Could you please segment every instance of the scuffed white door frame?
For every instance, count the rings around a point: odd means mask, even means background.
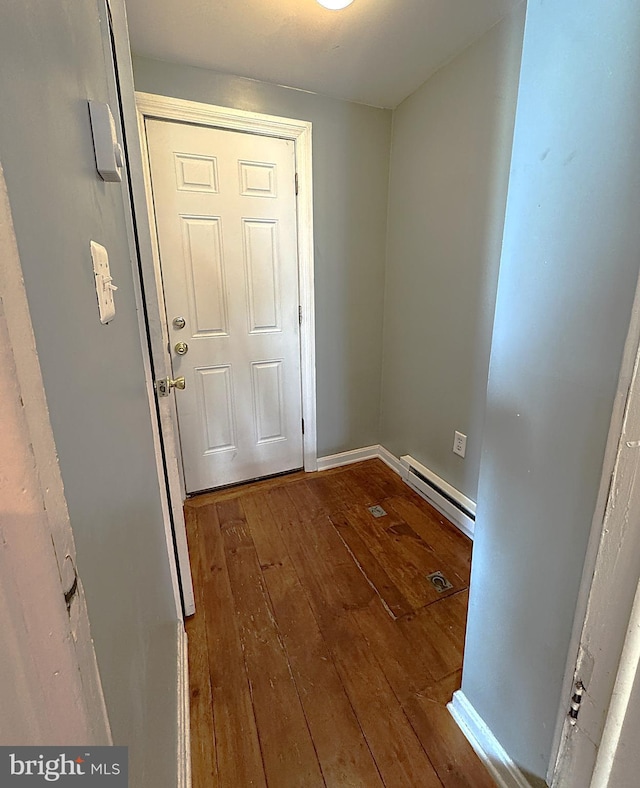
[[[615,751],[620,742],[615,733],[621,725],[620,714],[627,706],[638,666],[631,663],[638,656],[628,633],[637,628],[640,610],[634,603],[640,572],[640,486],[636,482],[640,475],[640,285],[636,293],[613,410],[598,499],[583,574],[556,727],[554,752],[546,780],[554,788],[583,788],[589,785],[606,786],[607,768],[615,761]],[[573,725],[568,715],[570,698],[576,681],[582,682],[585,688],[577,720]]]

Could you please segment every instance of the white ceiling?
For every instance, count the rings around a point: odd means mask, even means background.
[[[354,0],[352,5],[341,11],[328,11],[312,0],[126,0],[133,52],[139,55],[206,68],[382,107],[394,107],[415,90],[439,67],[490,28],[522,0]]]

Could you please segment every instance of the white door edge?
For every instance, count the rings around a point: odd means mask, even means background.
[[[604,730],[605,713],[610,704],[627,632],[632,616],[632,606],[638,579],[633,566],[619,562],[618,558],[637,555],[640,550],[640,528],[629,514],[640,508],[640,490],[634,480],[640,472],[640,319],[640,283],[639,279],[626,341],[604,457],[602,476],[584,566],[562,687],[547,781],[554,788],[579,788],[589,782],[593,773],[600,737]],[[577,724],[570,724],[568,713],[573,684],[578,679],[585,680],[587,701],[580,711]],[[592,726],[592,719],[601,721]]]
[[[151,194],[151,186],[145,123],[147,119],[172,120],[290,140],[295,142],[295,160],[298,179],[297,216],[297,235],[300,302],[302,317],[300,332],[302,412],[304,423],[303,447],[305,472],[317,470],[315,327],[312,162],[312,126],[310,122],[250,112],[140,92],[136,92],[139,134],[142,151],[142,173],[147,196]],[[166,368],[170,369],[170,359],[167,351],[168,335],[162,292],[160,262],[156,238],[150,240],[151,256],[141,252],[141,264],[146,273],[145,280],[152,274],[155,281],[152,297],[159,306],[162,324],[151,327],[151,340],[164,355]],[[175,442],[176,456],[180,457],[175,406],[161,413],[163,434],[172,435]],[[153,226],[153,210],[151,200],[146,200],[148,227]],[[183,465],[179,459],[180,473]],[[137,194],[134,203],[141,198]]]
[[[167,377],[171,372],[161,339],[165,308],[157,295],[153,261],[152,234],[148,216],[144,170],[137,125],[137,112],[134,97],[134,87],[125,10],[121,3],[109,4],[112,18],[116,61],[121,90],[122,125],[131,187],[131,196],[126,178],[121,182],[127,217],[127,230],[132,266],[145,377],[146,381],[163,515],[163,521],[177,618],[181,619],[195,613],[195,603],[189,559],[183,505],[185,497],[178,454],[176,436],[170,411],[170,398],[156,400],[153,379]]]

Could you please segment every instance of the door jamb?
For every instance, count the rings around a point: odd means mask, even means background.
[[[628,702],[631,689],[629,682],[620,684],[621,673],[628,672],[633,666],[624,662],[623,653],[626,647],[628,629],[638,618],[638,608],[633,604],[638,582],[636,555],[640,554],[640,530],[631,514],[640,508],[640,490],[635,482],[640,470],[640,286],[639,279],[625,346],[605,452],[602,475],[580,587],[562,690],[547,781],[554,788],[569,788],[585,784],[580,769],[586,769],[584,779],[591,779],[592,768],[579,745],[584,721],[600,720],[590,732],[598,740],[586,745],[593,763],[602,758],[597,746],[611,739],[611,707],[614,682],[618,682],[615,701],[619,704]],[[584,682],[586,702],[581,703],[579,720],[571,725],[568,712],[573,683],[579,679]],[[606,757],[612,759],[615,753],[608,751]]]
[[[179,475],[175,436],[171,423],[166,417],[166,400],[156,398],[153,379],[166,377],[171,373],[166,354],[153,345],[151,338],[162,323],[162,312],[155,296],[155,277],[149,274],[149,262],[152,258],[152,234],[148,219],[142,160],[137,128],[137,114],[134,97],[134,84],[124,3],[108,1],[113,27],[115,65],[120,86],[122,129],[128,175],[121,183],[131,260],[134,271],[134,285],[140,331],[143,363],[148,396],[165,533],[177,619],[195,613],[195,601],[189,559],[183,506],[184,494]]]
[[[308,473],[317,469],[315,327],[312,156],[312,122],[274,116],[140,92],[135,92],[149,223],[150,228],[154,226],[155,220],[152,201],[146,126],[146,119],[170,120],[294,141],[298,191],[297,200],[297,240],[299,283],[299,303],[302,317],[300,327],[302,415],[304,423],[303,444],[304,468]],[[169,366],[168,347],[168,330],[163,296],[159,253],[156,234],[152,233],[152,257],[141,255],[141,263],[150,281],[152,274],[155,280],[154,296],[157,300],[163,325],[152,332],[152,338],[164,354]],[[170,420],[163,419],[162,428],[177,436],[174,404]],[[176,441],[177,456],[180,456],[179,442]]]

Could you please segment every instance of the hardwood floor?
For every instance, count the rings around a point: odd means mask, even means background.
[[[195,497],[185,504],[197,613],[187,621],[191,699],[193,788],[242,788],[261,785],[273,788],[352,787],[489,788],[495,785],[445,708],[460,683],[472,543],[377,459],[316,474],[299,473]],[[453,587],[439,594],[425,576],[441,571]],[[387,513],[377,519],[368,509],[378,504]]]

